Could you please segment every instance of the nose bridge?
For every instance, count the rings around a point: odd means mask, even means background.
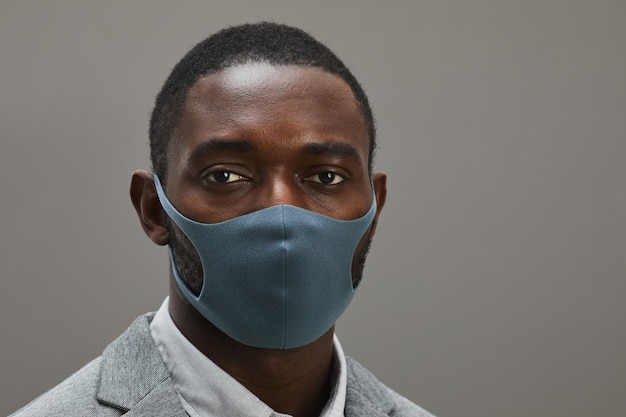
[[[301,189],[296,178],[288,175],[277,173],[277,174],[268,176],[263,193],[263,206],[268,207],[284,204],[287,204],[303,208],[306,208]]]
[[[295,206],[300,206],[301,202],[295,181],[284,178],[281,176],[277,176],[277,178],[271,178],[270,195],[271,205],[287,204]]]

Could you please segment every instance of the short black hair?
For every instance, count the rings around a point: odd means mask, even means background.
[[[294,65],[320,68],[343,79],[350,87],[365,121],[369,139],[369,168],[371,172],[376,144],[374,118],[366,94],[354,76],[339,58],[327,47],[302,30],[282,24],[270,22],[262,22],[229,27],[216,33],[197,44],[176,64],[157,96],[150,121],[149,135],[150,141],[150,157],[154,171],[164,183],[167,175],[167,153],[169,141],[175,133],[176,127],[183,110],[187,94],[198,79],[233,66],[253,62],[266,62],[273,65]]]

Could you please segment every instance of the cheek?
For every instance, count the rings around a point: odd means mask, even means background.
[[[224,199],[212,197],[204,190],[200,186],[192,185],[182,185],[174,194],[170,200],[176,209],[187,218],[201,223],[212,224],[231,219],[247,213],[245,199]]]

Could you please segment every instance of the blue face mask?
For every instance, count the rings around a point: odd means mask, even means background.
[[[286,349],[300,347],[315,341],[333,326],[352,300],[355,290],[352,284],[352,262],[358,243],[373,221],[376,211],[375,197],[366,215],[354,220],[339,220],[290,205],[277,205],[215,224],[200,223],[187,218],[177,211],[167,198],[157,176],[154,175],[157,193],[164,210],[195,247],[203,266],[203,285],[199,296],[194,295],[181,279],[172,257],[172,268],[175,279],[185,297],[206,319],[230,337],[243,344],[259,348]]]

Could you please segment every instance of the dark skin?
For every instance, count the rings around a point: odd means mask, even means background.
[[[369,141],[365,124],[349,86],[338,77],[316,68],[250,63],[229,68],[202,78],[190,89],[182,116],[168,150],[168,172],[165,191],[172,204],[187,217],[203,223],[215,223],[278,204],[290,204],[342,220],[355,219],[366,213],[370,206],[372,197],[368,164]],[[201,316],[186,300],[170,274],[169,312],[178,328],[199,350],[276,411],[299,417],[318,416],[329,398],[333,352],[333,327],[318,339],[303,347],[285,350],[262,349],[246,346],[230,338]],[[147,236],[158,245],[167,245],[170,239],[151,173],[142,170],[132,173],[131,197]],[[377,218],[384,205],[386,196],[386,175],[375,172],[372,177],[378,207],[375,220],[360,242],[358,250],[374,232]]]

